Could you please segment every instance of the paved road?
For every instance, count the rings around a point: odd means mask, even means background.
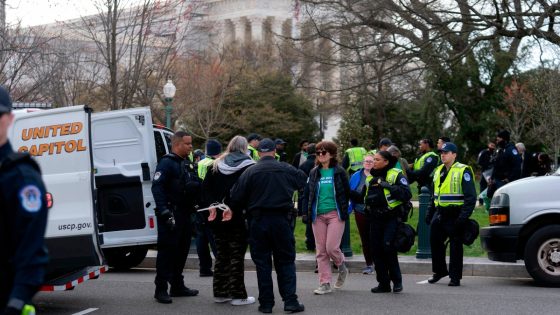
[[[557,302],[560,289],[536,287],[531,279],[465,277],[460,288],[451,288],[447,286],[448,279],[444,279],[438,284],[420,284],[429,276],[417,275],[404,275],[404,292],[400,294],[371,294],[370,289],[374,284],[374,276],[350,274],[346,286],[341,290],[325,296],[313,296],[312,291],[317,285],[317,274],[302,271],[298,275],[298,293],[307,310],[304,314],[483,314],[558,314]],[[154,287],[153,283],[154,271],[149,269],[136,269],[128,272],[108,272],[99,279],[90,281],[80,285],[72,291],[43,293],[38,294],[35,301],[38,307],[38,314],[70,315],[75,314],[109,315],[120,314],[202,314],[206,315],[231,314],[258,314],[257,304],[246,306],[235,306],[212,303],[212,278],[198,278],[198,273],[194,271],[185,271],[185,277],[188,285],[201,291],[199,297],[175,298],[172,305],[163,305],[156,303],[152,296]],[[255,271],[246,271],[246,283],[250,295],[258,295]],[[276,292],[277,302],[274,313],[283,315],[281,298]]]

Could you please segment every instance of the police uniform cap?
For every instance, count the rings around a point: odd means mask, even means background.
[[[258,146],[257,150],[260,152],[271,152],[275,150],[276,149],[275,142],[268,138],[264,138],[266,139],[261,140]]]
[[[7,113],[11,112],[12,108],[12,101],[7,90],[3,87],[0,86],[0,113]]]
[[[440,151],[445,152],[450,152],[457,153],[457,147],[454,143],[450,142],[447,142],[443,144]]]
[[[286,144],[286,143],[283,139],[279,138],[278,137],[275,141],[275,144],[279,145],[280,144]]]

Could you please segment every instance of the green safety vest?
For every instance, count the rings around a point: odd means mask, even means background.
[[[364,147],[354,147],[346,150],[346,154],[348,155],[349,159],[349,165],[346,171],[352,170],[354,172],[362,168],[363,166],[363,162],[364,158],[367,153]]]
[[[434,204],[439,207],[458,206],[462,206],[464,203],[464,196],[462,188],[462,180],[464,172],[467,168],[470,169],[472,174],[474,174],[471,167],[467,165],[455,162],[451,167],[444,181],[440,184],[440,177],[441,171],[445,165],[441,165],[436,168],[434,175]]]
[[[275,153],[275,159],[278,161],[280,161],[280,155],[277,153]]]
[[[388,189],[384,188],[383,190],[388,206],[392,209],[402,204],[402,201],[397,200],[392,198],[390,191]],[[394,185],[396,181],[399,174],[402,173],[402,170],[394,168],[391,169],[387,171],[386,180],[389,184]],[[369,190],[369,183],[372,179],[374,177],[370,175],[366,179],[366,198]]]
[[[425,162],[425,160],[429,157],[434,157],[437,159],[439,164],[439,159],[438,155],[434,152],[427,152],[419,158],[416,159],[413,166],[413,170],[417,171],[418,170],[419,170],[424,166]]]
[[[249,153],[250,151],[250,156],[254,161],[258,161],[260,158],[258,154],[258,153],[257,149],[253,148],[250,144],[248,147]]]
[[[21,315],[36,315],[36,311],[34,307],[35,306],[29,305],[28,304],[24,306],[22,310]]]
[[[203,180],[204,180],[205,177],[207,172],[207,168],[214,163],[214,159],[211,157],[205,157],[203,160],[199,161],[198,166],[197,172],[200,179]]]
[[[373,149],[369,151],[368,150],[367,155],[375,155],[378,151],[377,149]]]

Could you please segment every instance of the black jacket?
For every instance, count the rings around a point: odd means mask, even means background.
[[[151,190],[156,204],[156,208],[160,211],[167,209],[175,211],[192,211],[199,200],[200,194],[200,180],[195,170],[194,166],[189,159],[184,159],[173,153],[163,156],[156,168]]]
[[[334,182],[335,196],[339,218],[345,221],[348,217],[348,209],[350,194],[350,188],[348,178],[345,170],[341,167],[337,165],[334,171]],[[316,214],[317,193],[320,177],[321,179],[320,165],[313,168],[310,172],[308,182],[304,189],[303,206],[304,213],[307,212],[307,217],[314,221]]]
[[[231,202],[233,207],[243,208],[247,209],[249,214],[254,215],[257,211],[264,215],[268,212],[285,212],[287,213],[293,209],[293,193],[305,185],[306,175],[300,170],[298,170],[288,163],[276,161],[273,157],[267,156],[260,159],[255,165],[248,168],[240,177],[234,186],[231,191]]]
[[[44,237],[47,221],[47,214],[46,193],[44,184],[37,166],[30,160],[20,159],[16,162],[7,162],[7,158],[14,153],[9,142],[0,147],[0,162],[5,163],[0,170],[0,244],[2,244],[2,253],[0,260],[0,314],[10,299],[18,300],[24,303],[30,303],[33,296],[43,283],[48,257],[47,251],[44,245]]]
[[[417,181],[419,189],[423,186],[425,186],[431,189],[433,183],[433,177],[432,177],[434,169],[439,165],[439,158],[434,156],[429,156],[425,161],[421,169],[417,170],[407,170],[407,176],[411,183]],[[426,153],[422,153],[419,158],[425,154]]]
[[[436,207],[434,201],[434,197],[433,193],[427,215],[428,220],[431,221],[437,211],[437,213],[440,218],[459,219],[465,221],[470,217],[476,206],[477,196],[474,180],[474,175],[468,167],[464,172],[463,178],[461,182],[461,186],[464,197],[464,204],[461,206]],[[448,173],[447,169],[444,166],[440,174],[441,178],[440,183],[442,185]]]
[[[218,209],[216,219],[210,223],[215,228],[228,228],[234,225],[244,225],[244,219],[243,208],[234,207],[230,206],[231,202],[230,192],[232,187],[234,186],[238,179],[249,166],[239,167],[234,173],[225,174],[219,170],[215,171],[213,169],[213,165],[210,165],[209,167],[202,185],[202,207],[207,207],[214,203],[224,203],[229,206],[233,213],[232,219],[226,222],[222,222],[222,211]],[[204,217],[207,218],[209,213],[204,211]],[[247,155],[247,160],[252,160],[248,157]]]
[[[390,210],[384,193],[384,189],[388,189],[391,195],[391,197],[404,203],[409,202],[412,196],[406,177],[401,172],[397,177],[394,184],[392,185],[386,182],[387,171],[385,171],[381,174],[377,174],[369,183],[367,190],[367,195],[365,196],[366,210],[366,214],[376,217],[393,217],[401,214],[400,213],[397,208]],[[378,183],[378,179],[381,179],[381,184]]]
[[[496,149],[496,156],[494,162],[494,170],[492,176],[493,180],[508,180],[509,183],[520,178],[521,174],[521,156],[517,151],[513,143],[510,142],[505,145],[505,147],[500,147]]]
[[[316,155],[314,154],[310,155],[308,155],[307,160],[298,168],[304,171],[308,177],[311,171],[315,166]]]

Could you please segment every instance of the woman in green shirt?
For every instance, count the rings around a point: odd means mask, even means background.
[[[331,284],[332,276],[330,262],[331,258],[338,267],[339,274],[334,287],[338,289],[344,285],[348,270],[344,262],[344,256],[340,249],[340,245],[345,225],[345,221],[348,217],[348,206],[350,190],[348,179],[345,170],[337,164],[337,145],[330,141],[323,141],[316,144],[317,166],[311,170],[308,183],[305,189],[303,201],[303,208],[307,213],[307,218],[311,218],[316,247],[316,254],[320,286],[313,292],[320,295],[332,292]]]

